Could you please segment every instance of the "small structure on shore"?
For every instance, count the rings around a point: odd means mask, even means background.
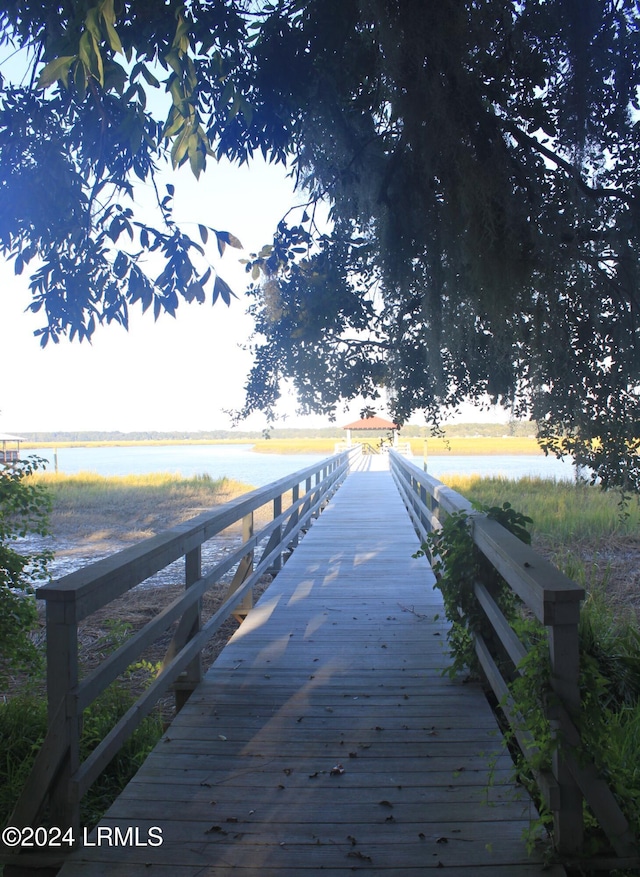
[[[18,436],[2,433],[0,433],[0,464],[7,464],[17,462],[20,458],[20,445],[25,439]]]
[[[340,443],[346,448],[350,448],[357,444],[362,445],[363,454],[372,453],[379,453],[390,448],[398,449],[398,439],[399,425],[378,416],[372,416],[352,422],[342,427],[346,432],[346,442]],[[353,431],[362,433],[355,442],[352,435]],[[375,437],[375,445],[366,439]],[[374,436],[366,436],[370,432]],[[377,433],[383,434],[378,438]]]

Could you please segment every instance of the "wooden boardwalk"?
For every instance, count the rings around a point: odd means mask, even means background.
[[[446,663],[446,632],[439,593],[432,588],[433,575],[424,559],[412,559],[417,540],[389,472],[353,472],[225,649],[138,774],[104,818],[100,830],[138,828],[138,844],[145,844],[152,826],[162,829],[162,846],[111,843],[80,848],[61,870],[61,877],[228,877],[299,877],[303,875],[422,875],[432,870],[454,877],[514,877],[543,874],[541,851],[528,856],[522,834],[534,814],[527,798],[510,783],[510,762],[503,749],[495,721],[479,688],[440,676]],[[565,872],[554,866],[543,873],[555,877]]]

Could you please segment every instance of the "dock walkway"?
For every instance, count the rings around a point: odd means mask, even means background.
[[[267,877],[366,875],[423,875],[432,871],[455,877],[516,877],[543,874],[541,850],[528,857],[523,836],[533,812],[529,800],[510,781],[511,763],[502,746],[496,722],[479,687],[441,676],[446,660],[446,629],[439,592],[433,590],[433,575],[425,560],[412,558],[418,541],[389,472],[352,472],[220,656],[144,765],[104,818],[101,830],[138,828],[138,845],[108,843],[80,848],[62,868],[61,877]],[[162,845],[143,845],[157,836],[150,828],[162,829]],[[555,866],[543,872],[548,877],[559,877],[565,870]]]

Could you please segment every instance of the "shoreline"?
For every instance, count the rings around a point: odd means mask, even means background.
[[[190,446],[235,447],[246,444],[252,453],[289,455],[308,454],[334,455],[335,444],[344,440],[344,435],[331,438],[252,439],[214,440],[129,440],[95,441],[23,442],[20,451],[26,455],[32,451],[83,448],[145,448]],[[422,457],[426,449],[429,457],[478,456],[501,456],[544,455],[535,438],[518,436],[489,437],[485,436],[455,437],[450,438],[412,437],[407,439],[416,457]],[[363,440],[373,443],[379,440],[380,435]]]

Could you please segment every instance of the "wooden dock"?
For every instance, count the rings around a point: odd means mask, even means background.
[[[389,472],[366,471],[352,473],[232,639],[139,772],[100,823],[101,843],[95,836],[66,862],[60,877],[228,877],[298,877],[317,873],[332,877],[359,872],[370,877],[435,872],[457,877],[514,877],[543,874],[542,849],[528,855],[523,835],[535,815],[529,798],[510,781],[510,766],[494,717],[479,687],[441,676],[446,661],[446,629],[439,592],[433,590],[433,575],[425,560],[411,557],[419,543]],[[565,875],[558,865],[543,872],[550,877]]]

